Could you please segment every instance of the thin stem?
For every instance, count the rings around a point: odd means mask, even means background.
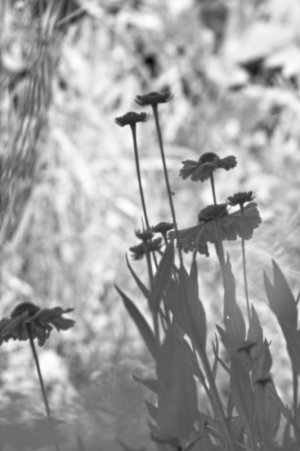
[[[146,250],[147,268],[148,266],[149,279],[151,292],[152,294],[153,290],[153,277],[154,279],[153,272],[150,254],[149,250],[147,246],[147,242],[145,244]],[[159,331],[158,316],[158,312],[156,312],[153,305],[150,305],[151,310],[153,319],[154,331],[154,333],[158,343],[160,343]],[[151,294],[150,295],[150,300],[151,298]]]
[[[245,241],[242,237],[241,243],[242,249],[243,267],[243,271],[244,285],[245,293],[247,308],[248,320],[250,324],[251,317],[251,314],[249,298],[248,289],[247,277],[246,262],[245,245]]]
[[[159,144],[163,166],[164,174],[166,185],[172,217],[174,225],[175,233],[178,246],[177,245],[180,262],[180,265],[183,266],[183,259],[180,246],[179,245],[179,237],[175,211],[172,196],[172,194],[169,181],[168,172],[166,164],[165,154],[164,150],[162,137],[161,130],[159,122],[158,111],[157,105],[152,105],[154,118],[155,120],[156,128]]]
[[[27,325],[27,329],[31,348],[36,367],[39,379],[42,395],[44,402],[48,420],[53,440],[53,441],[56,451],[60,451],[60,450],[55,432],[53,421],[51,415],[48,401],[46,392],[42,375],[39,363],[38,355],[37,354],[34,343],[30,327],[30,325]]]
[[[243,271],[244,285],[245,293],[247,308],[248,320],[250,324],[251,314],[249,298],[248,289],[247,275],[246,260],[245,245],[245,241],[242,237],[241,241],[242,253],[243,267]],[[244,215],[244,211],[242,203],[240,206],[241,215]]]
[[[216,415],[223,424],[225,433],[227,437],[230,450],[233,449],[232,444],[233,442],[230,428],[226,419],[221,400],[216,386],[206,353],[202,347],[200,343],[196,343],[196,348],[199,354],[203,367],[206,376],[209,384],[209,388],[211,392],[212,397],[210,399],[214,401],[212,406],[215,411]]]
[[[293,366],[292,375],[293,373],[293,407],[295,424],[298,424],[298,376],[297,372]],[[299,431],[295,428],[294,432],[296,437],[298,437]]]
[[[139,158],[137,142],[136,131],[136,124],[132,124],[131,127],[133,140],[134,150],[136,169],[139,187],[140,195],[143,211],[145,221],[147,230],[149,230],[150,229],[146,206],[143,189],[139,162]]]
[[[212,191],[214,204],[216,205],[217,203],[216,196],[215,185],[214,180],[213,173],[210,174],[210,179]]]

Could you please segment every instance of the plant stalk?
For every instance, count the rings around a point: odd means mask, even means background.
[[[249,297],[248,289],[247,274],[246,260],[245,245],[245,241],[242,237],[241,242],[242,251],[243,269],[244,287],[247,307],[247,311],[249,324],[250,324],[251,317],[251,313]],[[241,204],[240,207],[241,214],[242,216],[244,215],[244,211],[243,204]]]
[[[173,221],[177,243],[178,253],[181,267],[183,264],[183,259],[181,249],[179,245],[179,237],[177,224],[175,211],[169,179],[164,150],[161,130],[159,121],[158,110],[157,104],[152,105],[156,128],[158,139],[163,167],[168,197]]]
[[[30,325],[27,325],[27,329],[30,342],[30,344],[38,375],[40,385],[43,399],[45,406],[47,416],[51,433],[56,451],[60,451],[57,438],[55,432],[54,426],[50,411],[49,405],[45,388],[38,357],[34,343],[30,327]]]
[[[132,134],[133,140],[134,152],[135,158],[136,170],[138,181],[140,195],[143,211],[144,218],[147,230],[151,229],[150,228],[149,223],[146,206],[143,189],[141,175],[139,162],[139,158],[137,142],[136,129],[136,124],[132,124],[131,127]]]
[[[213,173],[210,174],[210,179],[212,191],[214,204],[216,205],[217,203],[216,196],[215,185],[214,180]]]

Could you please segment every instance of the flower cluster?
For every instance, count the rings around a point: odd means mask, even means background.
[[[61,316],[65,313],[69,313],[75,309],[62,309],[60,306],[49,309],[42,309],[30,302],[24,302],[17,305],[17,306],[12,312],[9,318],[2,318],[0,321],[0,345],[12,339],[24,341],[30,339],[30,337],[38,339],[38,343],[41,347],[49,337],[54,326],[58,331],[62,330],[66,330],[74,326],[75,321]]]
[[[246,240],[251,238],[254,230],[261,224],[261,219],[255,202],[251,202],[244,207],[243,213],[239,210],[229,214],[227,208],[227,204],[222,204],[210,205],[201,210],[198,215],[198,224],[187,229],[179,230],[179,246],[186,251],[193,251],[196,249],[202,254],[207,255],[206,247],[208,242],[215,243],[219,240],[235,240],[239,237]],[[169,233],[170,239],[175,237],[174,232]],[[216,220],[218,220],[218,229],[216,226]]]

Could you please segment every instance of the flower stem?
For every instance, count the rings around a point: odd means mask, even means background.
[[[183,259],[180,246],[179,245],[179,238],[175,212],[169,180],[164,150],[161,130],[159,121],[157,104],[152,104],[154,118],[155,120],[156,128],[159,144],[163,166],[164,174],[166,185],[172,217],[174,225],[175,233],[178,246],[177,245],[179,255],[180,265],[183,266]]]
[[[293,366],[292,372],[293,376],[293,411],[295,424],[298,424],[298,376],[297,372]],[[294,426],[294,432],[296,437],[298,438],[299,436],[299,431]]]
[[[140,195],[143,211],[146,227],[148,231],[150,228],[149,223],[146,206],[143,189],[139,162],[139,158],[137,142],[136,131],[136,124],[132,124],[131,127],[132,134],[133,140],[134,150],[136,169],[139,187]]]
[[[243,267],[243,271],[244,285],[245,293],[247,308],[248,320],[250,324],[251,315],[249,298],[248,289],[247,275],[246,260],[245,245],[245,241],[242,237],[241,241],[242,251]],[[240,205],[241,215],[244,215],[243,205],[242,204]]]
[[[216,196],[215,185],[214,180],[213,173],[210,174],[210,179],[212,191],[214,204],[216,205],[217,203]]]
[[[36,367],[39,379],[42,395],[44,402],[48,420],[53,440],[54,446],[56,450],[56,451],[60,451],[60,450],[55,432],[53,421],[51,415],[48,401],[46,392],[42,375],[39,363],[38,355],[37,354],[34,343],[30,327],[30,325],[27,325],[27,329],[31,348]]]
[[[152,294],[153,291],[153,277],[154,279],[153,273],[150,255],[149,249],[147,247],[147,243],[145,243],[146,249],[146,255],[148,271],[149,275],[149,279],[151,291]],[[150,304],[150,307],[152,314],[153,319],[154,333],[158,343],[160,342],[159,333],[158,314],[158,312],[154,310],[154,306]],[[151,299],[151,295],[150,293],[150,296],[149,300]]]

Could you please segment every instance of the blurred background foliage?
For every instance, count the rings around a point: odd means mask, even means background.
[[[114,118],[135,108],[135,95],[170,88],[175,100],[161,108],[161,119],[179,228],[195,224],[198,211],[212,201],[208,186],[182,181],[179,177],[180,162],[185,159],[197,159],[202,152],[212,151],[223,157],[232,153],[238,160],[238,167],[231,173],[217,174],[217,187],[219,202],[238,190],[253,190],[264,222],[247,247],[251,297],[277,347],[278,326],[270,324],[261,275],[275,257],[295,291],[300,273],[299,229],[300,105],[300,5],[298,0],[168,0],[3,0],[1,4],[0,115],[0,227],[1,315],[8,315],[17,302],[28,300],[47,307],[58,305],[75,308],[76,328],[63,335],[54,335],[41,353],[48,378],[48,388],[60,409],[74,397],[84,411],[92,411],[91,402],[107,388],[92,396],[87,388],[118,380],[114,364],[129,366],[148,359],[114,288],[115,282],[135,298],[138,294],[129,276],[124,257],[129,247],[135,244],[134,230],[142,224],[130,133],[114,125]],[[152,223],[170,219],[154,127],[152,120],[138,128],[145,191]],[[1,389],[10,404],[13,392],[33,390],[32,363],[26,344],[1,346]],[[215,323],[220,322],[221,286],[216,292],[216,282],[221,277],[213,255],[200,261],[201,294],[213,332]],[[241,289],[239,245],[232,242],[228,247],[237,279],[237,289]],[[143,261],[132,265],[146,277]],[[131,438],[127,423],[118,434]],[[124,371],[126,393],[130,393],[128,371]],[[280,368],[284,361],[284,351],[274,366]],[[110,407],[110,414],[116,419],[115,410]]]

